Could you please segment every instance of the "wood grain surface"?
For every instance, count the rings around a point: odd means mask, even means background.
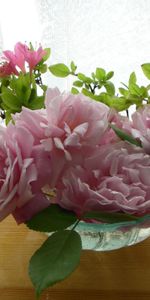
[[[109,252],[101,252],[83,251],[80,265],[72,275],[63,282],[58,284],[44,292],[40,300],[111,300],[150,300],[150,239],[148,239],[143,242],[136,245]],[[19,225],[18,227],[12,217],[9,217],[0,224],[0,300],[35,300],[35,294],[32,285],[28,276],[28,262],[31,256],[35,251],[45,240],[45,235],[28,230],[25,225]]]

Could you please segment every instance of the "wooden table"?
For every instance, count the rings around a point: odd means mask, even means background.
[[[150,239],[149,239],[135,246],[125,248],[109,252],[100,252],[84,251],[81,258],[81,262],[79,267],[68,279],[43,293],[41,300],[99,300],[141,300],[150,299]],[[29,259],[36,249],[42,244],[45,239],[45,235],[28,230],[25,225],[17,226],[12,217],[9,217],[0,224],[0,300],[36,300],[34,290],[27,273]]]

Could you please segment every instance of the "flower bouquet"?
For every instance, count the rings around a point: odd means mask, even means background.
[[[17,43],[13,51],[4,51],[0,62],[0,100],[1,116],[5,121],[6,126],[0,126],[0,221],[12,214],[18,224],[24,223],[32,230],[48,233],[48,238],[32,257],[29,263],[29,275],[34,286],[38,298],[44,289],[68,277],[78,265],[82,248],[89,248],[89,240],[85,247],[85,236],[94,233],[114,232],[118,229],[124,237],[131,230],[137,228],[147,229],[150,225],[150,98],[149,92],[150,86],[139,86],[134,71],[130,76],[128,84],[120,88],[116,95],[114,84],[109,80],[113,77],[113,71],[107,73],[103,68],[98,68],[88,77],[82,73],[77,73],[77,66],[72,61],[69,67],[62,63],[54,65],[48,67],[46,62],[50,54],[50,49],[44,49],[40,46],[36,51],[31,45]],[[49,71],[54,75],[60,77],[75,76],[71,92],[61,93],[57,88],[51,89],[42,83],[42,74]],[[147,78],[150,79],[150,63],[142,64],[142,69]],[[133,115],[129,116],[131,105],[136,105],[136,110]],[[95,246],[91,248],[99,251],[106,248]],[[127,117],[121,115],[120,111],[126,111]],[[109,248],[112,249],[122,246],[118,245]]]

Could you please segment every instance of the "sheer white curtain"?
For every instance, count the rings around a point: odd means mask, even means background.
[[[61,62],[69,64],[72,59],[79,66],[79,71],[89,74],[98,66],[106,69],[115,71],[114,82],[119,86],[120,81],[127,82],[129,74],[134,70],[137,74],[140,82],[146,81],[140,69],[140,65],[145,62],[150,62],[150,0],[144,0],[83,0],[28,0],[24,1],[16,0],[0,0],[1,8],[0,14],[1,32],[0,41],[4,48],[13,48],[13,46],[18,40],[23,41],[41,42],[43,46],[51,47],[52,53],[50,60],[50,64]],[[70,83],[68,79],[59,79],[49,75],[46,79],[50,86],[59,86],[62,90],[68,89]]]

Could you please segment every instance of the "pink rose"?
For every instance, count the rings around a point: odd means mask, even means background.
[[[79,166],[70,167],[64,174],[61,181],[58,186],[57,193],[57,201],[59,205],[66,209],[75,211],[80,216],[85,212],[92,210],[114,212],[123,212],[140,216],[145,214],[150,213],[150,157],[139,148],[124,142],[119,142],[119,143],[101,146],[97,151],[97,153],[92,157],[86,158],[84,167]]]
[[[147,105],[143,107],[145,108],[141,108],[136,111],[132,116],[131,132],[133,136],[141,141],[142,145],[146,152],[146,153],[150,154],[150,105]]]
[[[0,220],[4,219],[8,214],[13,213],[16,219],[19,223],[31,218],[33,214],[44,208],[49,205],[49,201],[41,194],[41,189],[48,181],[49,176],[51,172],[50,164],[51,164],[50,156],[48,152],[46,152],[40,142],[35,144],[34,137],[28,130],[25,126],[20,126],[9,124],[7,128],[1,128],[0,135],[0,207]],[[27,211],[27,207],[30,208]]]

